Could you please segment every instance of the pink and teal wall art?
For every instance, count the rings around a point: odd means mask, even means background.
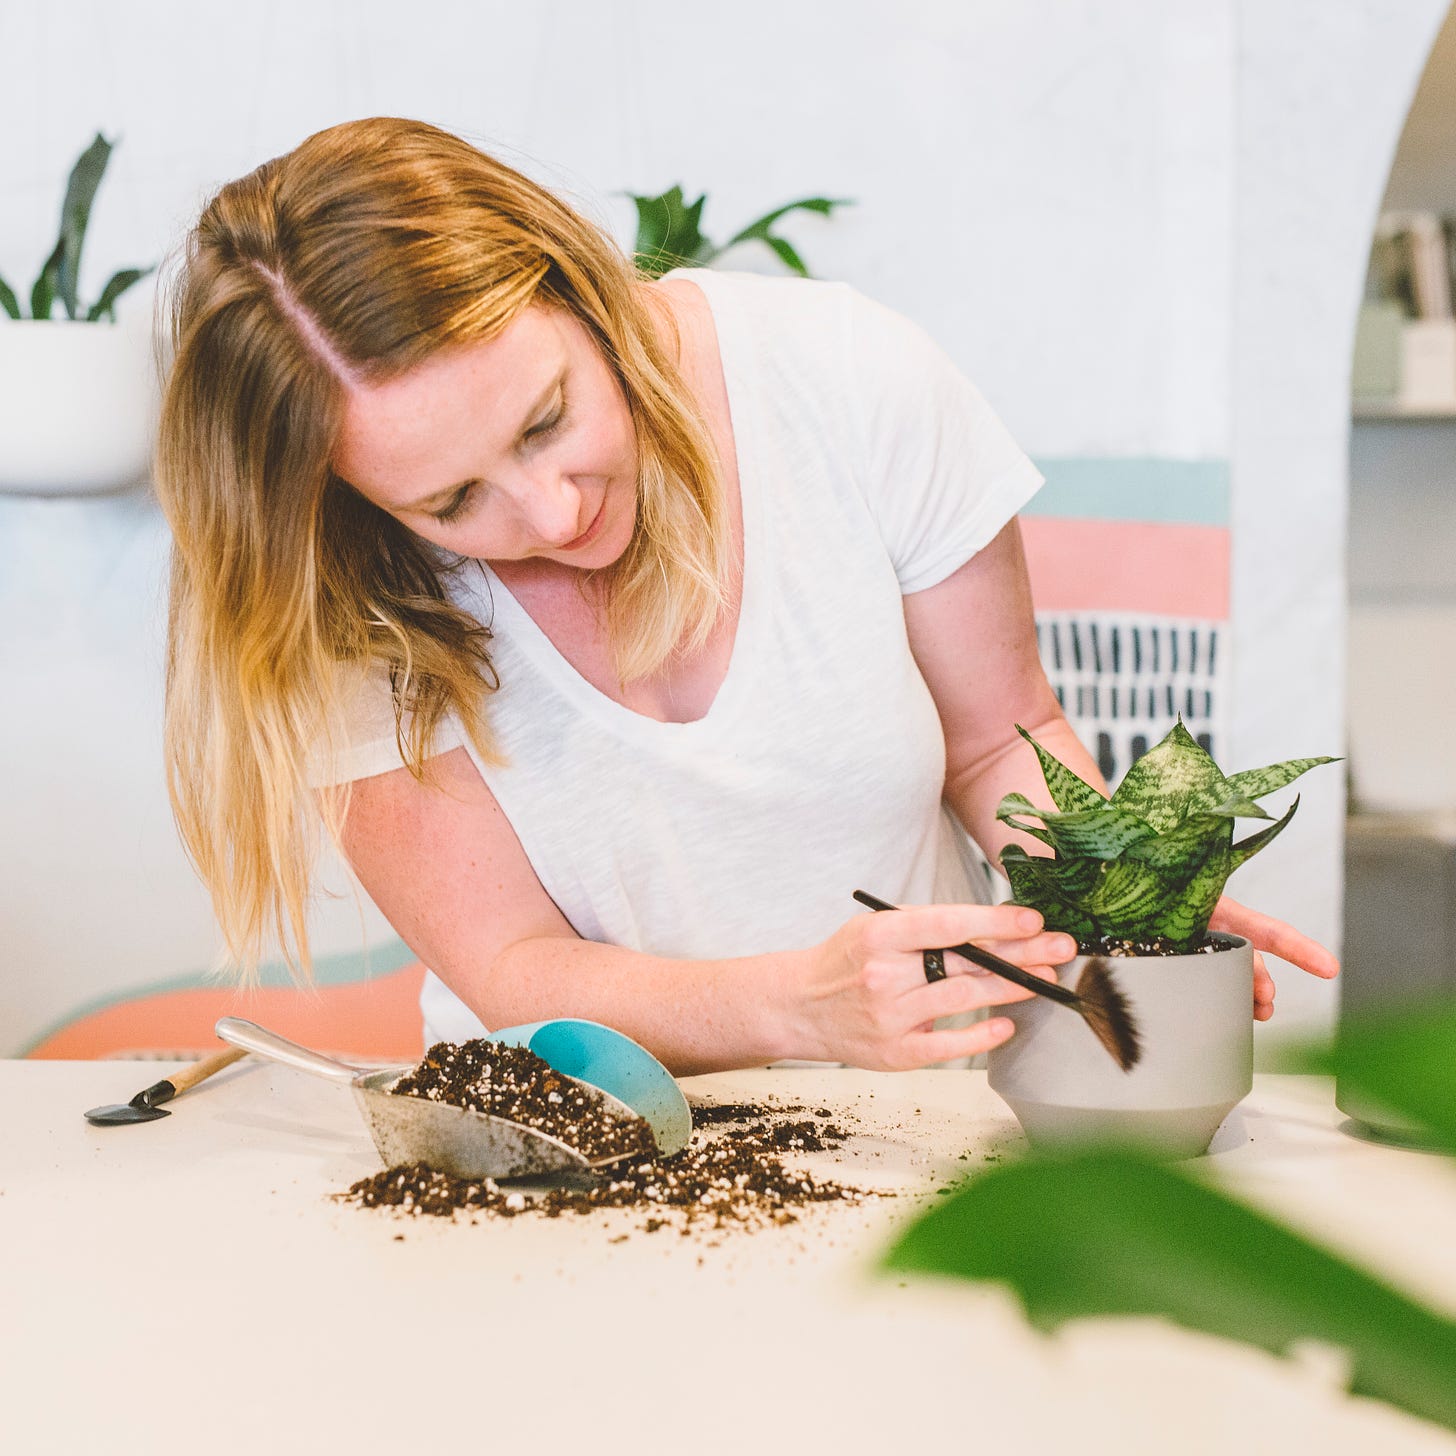
[[[1022,515],[1022,529],[1032,582],[1041,657],[1065,711],[1109,780],[1115,783],[1133,759],[1163,736],[1179,717],[1216,758],[1228,729],[1230,559],[1228,468],[1224,460],[1112,459],[1041,459],[1037,463],[1048,481]]]

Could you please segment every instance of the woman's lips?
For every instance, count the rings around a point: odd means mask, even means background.
[[[582,534],[558,548],[567,551],[579,549],[589,544],[599,533],[605,519],[606,509],[605,495],[595,517],[587,529]]]

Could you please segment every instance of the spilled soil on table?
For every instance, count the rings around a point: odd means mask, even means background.
[[[646,1121],[613,1116],[534,1054],[482,1040],[436,1044],[394,1090],[492,1113],[547,1132],[593,1158],[631,1149],[631,1154],[589,1182],[526,1190],[486,1179],[460,1179],[420,1163],[392,1167],[360,1180],[334,1198],[341,1202],[417,1216],[559,1217],[590,1215],[607,1208],[645,1212],[642,1232],[747,1229],[794,1223],[805,1206],[883,1196],[817,1177],[797,1166],[799,1155],[840,1148],[849,1135],[827,1108],[739,1103],[692,1103],[693,1134],[686,1148],[669,1158],[658,1155]]]

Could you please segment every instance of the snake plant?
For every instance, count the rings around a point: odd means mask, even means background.
[[[78,299],[79,264],[92,204],[114,146],[99,133],[73,166],[62,207],[60,234],[30,293],[31,319],[49,320],[56,297],[60,298],[69,319],[75,321],[82,306]],[[95,322],[104,317],[115,323],[115,300],[153,269],[124,268],[113,275],[94,304],[84,312],[83,321]],[[14,320],[24,317],[14,291],[0,278],[0,307]]]
[[[1017,731],[1035,748],[1056,813],[1037,809],[1023,794],[1008,794],[998,806],[997,819],[1044,842],[1055,852],[1049,857],[1032,855],[1019,845],[1006,845],[1000,859],[1017,903],[1039,909],[1048,928],[1073,935],[1085,953],[1108,949],[1107,942],[1123,940],[1166,954],[1190,953],[1203,943],[1210,918],[1230,874],[1285,829],[1298,807],[1298,797],[1281,818],[1236,844],[1233,837],[1236,818],[1273,819],[1255,800],[1289,784],[1312,767],[1335,761],[1327,756],[1294,760],[1225,776],[1180,719],[1166,737],[1133,764],[1110,799],[1072,772],[1017,725]],[[1040,827],[1023,821],[1029,816],[1041,821]]]

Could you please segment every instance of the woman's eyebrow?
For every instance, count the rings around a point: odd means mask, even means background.
[[[563,383],[565,375],[564,368],[544,390],[527,413],[517,432],[517,438],[524,434]],[[441,501],[473,483],[473,478],[434,491],[406,505],[394,508],[398,510],[418,510],[427,509],[433,504]]]

